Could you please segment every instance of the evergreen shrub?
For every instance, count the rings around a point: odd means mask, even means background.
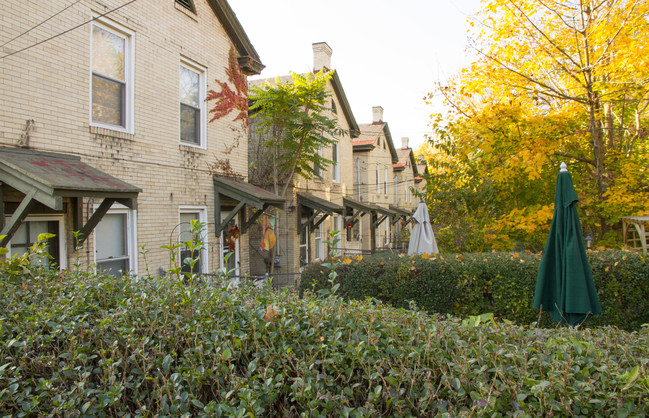
[[[78,271],[50,272],[12,263],[0,265],[0,416],[355,416],[574,416],[641,416],[649,412],[648,330],[629,333],[610,327],[583,329],[543,329],[518,326],[483,315],[462,320],[413,309],[395,308],[374,300],[346,300],[335,295],[320,297],[308,292],[302,298],[294,292],[274,292],[269,285],[261,288],[220,280],[209,283],[194,279],[108,277]],[[413,267],[425,274],[446,276],[456,260],[437,263],[390,265],[388,272],[410,283]],[[450,303],[438,294],[444,287],[432,287],[427,297],[444,307]],[[367,260],[380,273],[391,260],[388,255],[382,260]],[[398,284],[404,298],[410,298],[417,292]],[[354,266],[340,266],[340,272],[352,270]]]
[[[467,254],[439,255],[428,258],[384,253],[352,261],[339,270],[340,295],[354,299],[371,297],[398,307],[407,307],[411,301],[428,312],[445,313],[461,316],[477,315],[489,312],[500,318],[523,324],[530,324],[540,319],[541,325],[553,327],[554,323],[547,313],[542,314],[532,306],[539,263],[541,258],[540,254],[492,252]],[[640,254],[632,251],[589,251],[588,256],[603,312],[588,319],[584,324],[590,326],[609,325],[632,331],[649,322],[649,266]],[[308,267],[302,275],[300,290],[319,289],[323,284],[323,269],[317,264]]]

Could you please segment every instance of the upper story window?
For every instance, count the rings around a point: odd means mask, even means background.
[[[378,165],[377,164],[376,171],[376,193],[379,194],[380,194],[380,169]]]
[[[395,205],[398,205],[398,176],[396,175],[394,175],[394,201]]]
[[[331,109],[333,114],[337,114],[337,107],[335,102],[332,98],[331,105]]]
[[[317,164],[314,164],[314,173],[315,177],[321,179],[323,174],[321,169],[320,168]],[[323,157],[323,151],[321,147],[318,147],[316,153],[319,157]]]
[[[384,195],[387,196],[388,196],[388,171],[387,167],[384,171]]]
[[[133,129],[133,34],[96,21],[92,24],[91,51],[92,74],[91,85],[92,102],[91,113],[91,124],[131,133]]]
[[[339,148],[337,143],[335,143],[334,142],[332,151],[333,181],[336,182],[340,182],[340,175],[339,154]]]
[[[206,114],[205,109],[205,74],[204,70],[183,61],[180,66],[180,87],[179,91],[180,109],[180,140],[183,144],[201,147],[205,147]]]
[[[175,0],[175,3],[179,5],[192,12],[192,13],[196,13],[196,10],[194,4],[192,0]]]

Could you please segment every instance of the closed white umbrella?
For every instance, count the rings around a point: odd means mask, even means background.
[[[430,221],[427,207],[424,201],[421,200],[413,216],[416,222],[411,232],[408,250],[408,254],[435,254],[439,252]]]

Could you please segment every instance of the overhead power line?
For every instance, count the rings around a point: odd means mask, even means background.
[[[49,41],[79,28],[87,24],[103,17],[137,1],[138,0],[130,0],[128,2],[97,16],[83,22],[71,28],[50,37],[45,39],[13,52],[7,54],[0,57],[2,59],[12,56],[29,49]]]
[[[76,0],[75,2],[67,6],[63,9],[32,27],[23,32],[11,39],[5,42],[4,44],[0,45],[0,48],[3,47],[26,34],[40,26],[53,18],[62,13],[71,7],[75,5],[81,1],[82,0]]]

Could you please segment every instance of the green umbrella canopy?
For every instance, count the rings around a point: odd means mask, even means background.
[[[580,221],[578,215],[576,206],[578,199],[573,186],[571,175],[565,168],[565,163],[562,163],[557,179],[554,213],[550,231],[539,268],[534,299],[534,307],[550,312],[557,322],[564,321],[571,325],[581,324],[588,316],[600,313],[601,309],[584,246]]]

